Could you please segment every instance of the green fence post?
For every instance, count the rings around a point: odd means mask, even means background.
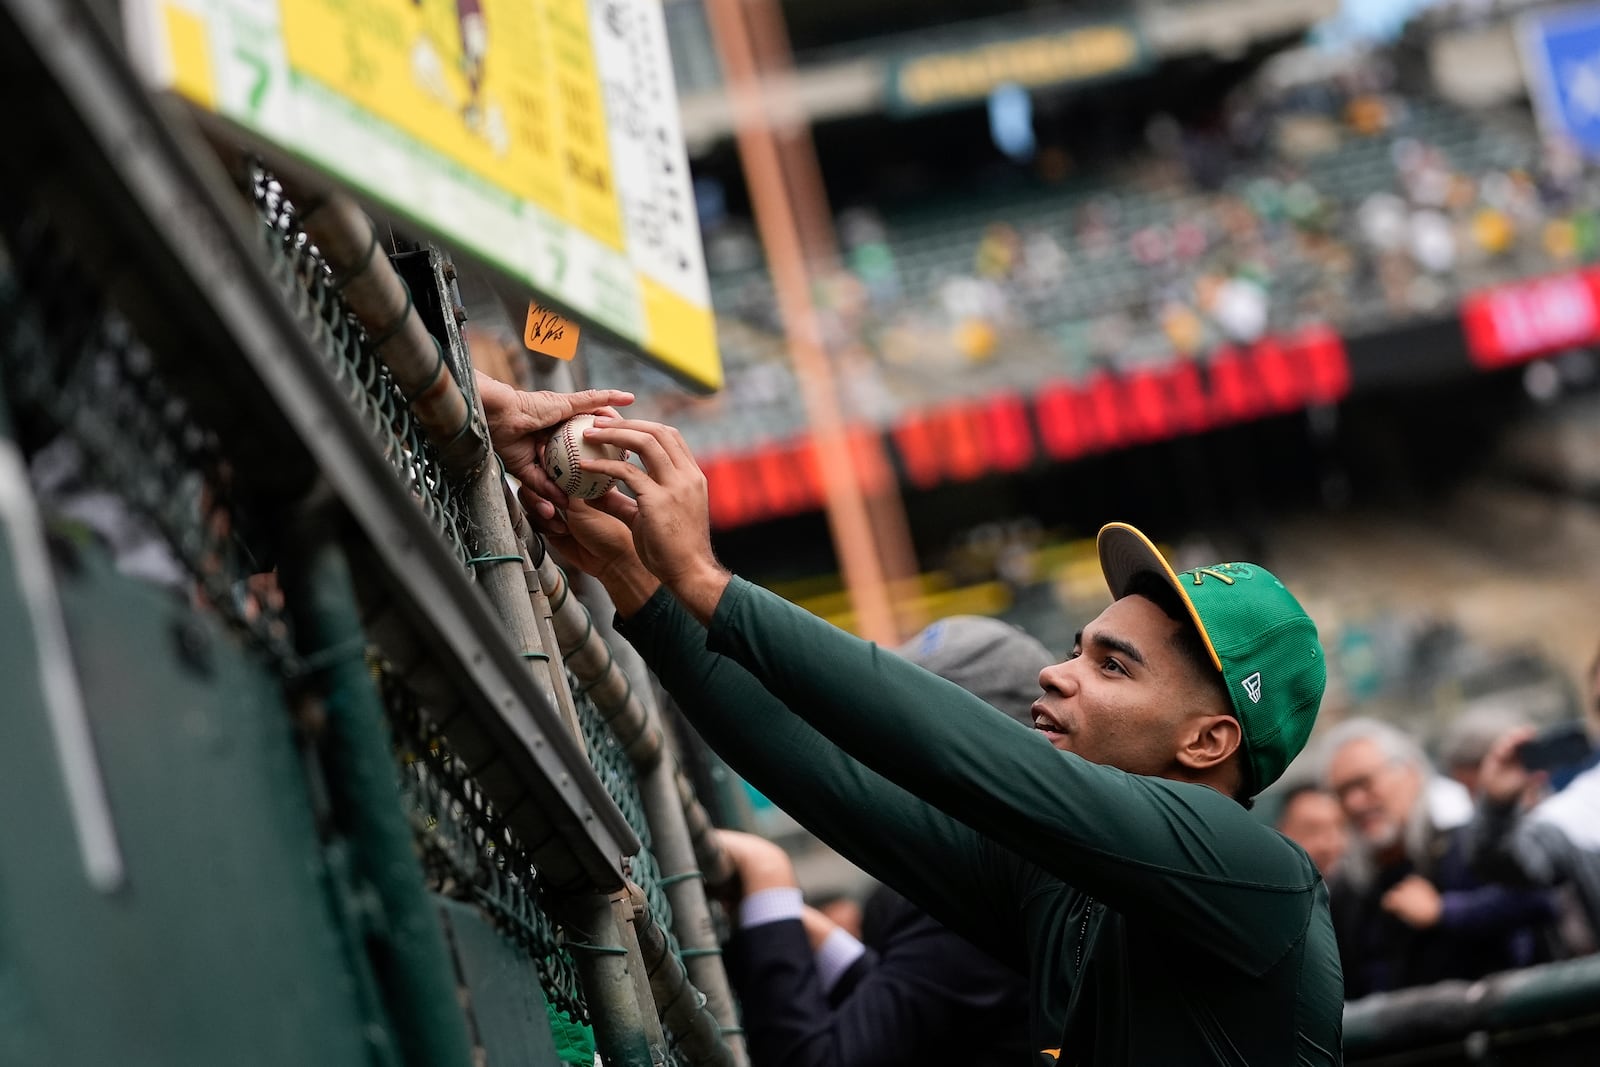
[[[607,1067],[655,1067],[660,1061],[652,1053],[651,1032],[659,1032],[659,1024],[655,1025],[654,1004],[648,1001],[642,1003],[634,969],[639,955],[626,943],[620,928],[619,906],[627,899],[624,891],[611,895],[596,894],[572,897],[562,903],[560,913],[567,934],[566,945],[578,970],[586,998],[598,1052]],[[647,1003],[652,1016],[647,1020],[644,1013]]]
[[[425,888],[421,866],[405,814],[381,703],[365,659],[365,643],[347,562],[323,516],[291,533],[292,553],[281,563],[280,575],[302,657],[325,712],[320,741],[338,831],[347,839],[356,870],[372,895],[372,933],[382,940],[383,951],[372,956],[393,1029],[398,1034],[405,1061],[424,1067],[473,1067],[471,1043],[458,996],[454,969],[437,912]]]

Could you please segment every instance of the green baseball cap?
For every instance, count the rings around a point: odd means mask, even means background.
[[[1177,591],[1224,682],[1231,705],[1242,731],[1249,790],[1252,796],[1276,780],[1304,746],[1312,730],[1326,683],[1326,661],[1313,621],[1279,579],[1264,568],[1250,563],[1222,563],[1176,573],[1147,536],[1128,524],[1112,523],[1100,529],[1097,545],[1102,571],[1114,600],[1124,597],[1136,574],[1152,573]]]

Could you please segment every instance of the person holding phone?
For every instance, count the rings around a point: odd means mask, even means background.
[[[1351,825],[1351,845],[1328,887],[1348,999],[1451,979],[1471,980],[1550,959],[1558,913],[1554,893],[1478,877],[1468,864],[1465,827],[1446,818],[1429,799],[1440,779],[1417,740],[1394,725],[1367,717],[1340,722],[1324,739],[1323,785],[1337,798]]]
[[[1507,732],[1487,753],[1479,771],[1480,804],[1468,831],[1468,859],[1482,876],[1514,884],[1573,888],[1589,927],[1586,948],[1592,951],[1600,939],[1600,769],[1593,751],[1592,736],[1569,728],[1541,733],[1527,727]],[[1575,765],[1584,768],[1563,788],[1524,812],[1522,802],[1539,775]],[[1590,669],[1586,697],[1590,711],[1589,731],[1596,731],[1595,717],[1600,711],[1600,660],[1598,656]]]

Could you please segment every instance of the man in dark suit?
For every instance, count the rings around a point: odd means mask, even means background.
[[[894,891],[880,886],[866,904],[860,941],[819,911],[804,905],[789,856],[778,846],[754,835],[721,831],[722,842],[741,874],[736,933],[726,949],[727,970],[742,1003],[744,1025],[755,1067],[893,1067],[945,1062],[997,1067],[1035,1063],[1027,1038],[1026,988],[1022,977],[959,937]],[[899,650],[901,655],[954,681],[1017,719],[1030,723],[1039,670],[1052,659],[1047,649],[1021,631],[992,619],[963,615],[936,622]]]

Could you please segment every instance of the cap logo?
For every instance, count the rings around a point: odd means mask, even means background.
[[[1258,704],[1261,698],[1262,684],[1261,674],[1258,670],[1242,680],[1241,684],[1252,703]]]
[[[1230,586],[1234,584],[1234,578],[1215,568],[1208,567],[1195,569],[1191,573],[1194,586],[1200,586],[1203,582],[1205,576],[1210,576],[1218,579]]]

